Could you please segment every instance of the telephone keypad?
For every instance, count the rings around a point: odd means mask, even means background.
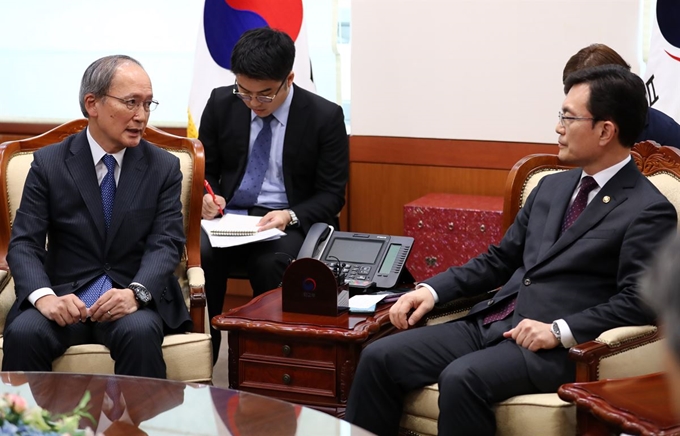
[[[332,269],[337,268],[341,268],[341,272],[346,275],[345,283],[351,280],[365,280],[369,279],[371,271],[371,266],[359,265],[352,264],[348,263],[328,262],[324,262]]]

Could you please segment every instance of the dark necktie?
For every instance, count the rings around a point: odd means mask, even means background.
[[[106,154],[102,159],[107,169],[107,173],[102,180],[100,187],[105,224],[107,231],[111,222],[116,191],[116,186],[114,173],[116,162],[114,156]],[[92,306],[102,294],[112,288],[112,281],[105,273],[77,292],[79,297],[85,303],[88,308]]]
[[[561,230],[562,233],[571,226],[584,210],[587,205],[588,194],[599,185],[591,176],[586,176],[582,178],[580,188],[572,204],[565,215]],[[512,297],[506,302],[500,305],[485,316],[483,320],[484,325],[500,320],[504,319],[513,312],[516,304],[516,297]]]
[[[587,205],[588,194],[599,185],[597,183],[591,176],[584,176],[581,181],[581,185],[577,194],[573,202],[566,212],[562,225],[560,234],[564,233],[576,220],[585,209]]]
[[[274,116],[270,115],[262,119],[263,126],[254,143],[249,158],[243,178],[238,188],[227,205],[227,209],[247,209],[254,206],[260,193],[266,172],[268,167],[272,138],[271,122]]]

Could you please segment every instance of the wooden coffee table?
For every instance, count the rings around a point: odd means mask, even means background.
[[[645,435],[680,435],[680,420],[674,417],[671,408],[668,381],[664,374],[658,373],[644,376],[591,382],[565,384],[559,388],[558,393],[563,400],[575,403],[577,407],[577,418],[579,434],[593,436],[626,433]]]
[[[276,289],[256,297],[247,304],[213,318],[212,324],[215,328],[228,331],[229,353],[229,387],[277,398],[315,408],[338,417],[344,416],[347,399],[361,351],[368,344],[397,330],[390,324],[388,312],[390,305],[379,306],[376,314],[356,315],[345,312],[335,317],[282,312],[281,289]]]
[[[3,382],[2,393],[20,394],[27,402],[29,407],[37,405],[53,413],[70,413],[76,406],[86,391],[90,392],[89,411],[97,421],[97,425],[85,419],[80,422],[81,429],[88,426],[98,434],[109,436],[162,435],[223,436],[240,435],[312,435],[321,434],[335,436],[369,436],[371,433],[324,413],[298,405],[243,392],[190,383],[137,377],[31,372],[1,372],[0,377]],[[118,419],[111,420],[111,386],[118,387],[120,411]]]

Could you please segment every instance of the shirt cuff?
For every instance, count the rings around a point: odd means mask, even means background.
[[[573,335],[566,321],[562,319],[559,319],[555,321],[558,325],[561,336],[561,341],[562,345],[566,348],[570,348],[578,344]]]
[[[434,298],[435,304],[439,302],[439,298],[437,293],[436,292],[430,285],[422,283],[418,283],[415,289],[424,288],[428,289],[431,293]]]
[[[28,299],[31,304],[35,307],[35,302],[36,304],[37,300],[45,296],[50,295],[56,295],[52,289],[48,287],[44,287],[36,290],[29,294]]]

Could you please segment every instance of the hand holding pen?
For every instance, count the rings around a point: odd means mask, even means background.
[[[204,186],[206,190],[210,196],[215,206],[217,206],[219,214],[222,216],[223,214],[223,209],[221,205],[219,203],[217,197],[211,187],[207,180],[204,180]],[[206,217],[206,206],[208,206],[205,202],[205,197],[204,200],[204,204],[203,213],[205,219]],[[211,207],[208,209],[212,209]]]

